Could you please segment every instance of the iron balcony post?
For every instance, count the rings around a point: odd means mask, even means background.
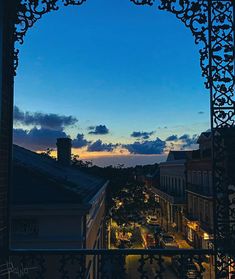
[[[15,0],[0,0],[0,200],[1,204],[0,211],[0,250],[4,258],[6,257],[9,249],[9,237],[10,233],[9,228],[9,211],[10,207],[9,200],[10,192],[11,162],[13,116],[13,103],[14,69],[14,22]]]

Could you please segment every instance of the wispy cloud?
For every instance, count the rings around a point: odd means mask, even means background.
[[[104,143],[103,143],[100,139],[90,144],[89,145],[87,149],[90,152],[97,152],[106,151],[111,152],[113,151],[116,146],[117,148],[117,144],[108,143],[110,144]]]
[[[109,133],[109,129],[105,126],[107,125],[99,125],[95,126],[92,126],[88,127],[88,130],[90,130],[89,134],[94,135],[105,135]]]
[[[72,146],[75,148],[81,148],[86,146],[91,143],[91,142],[85,139],[84,134],[80,134],[78,133],[76,138],[72,141]]]
[[[44,150],[48,148],[54,148],[56,144],[56,139],[62,137],[67,137],[66,133],[62,131],[58,131],[47,129],[42,128],[38,129],[36,127],[28,131],[21,129],[14,129],[13,132],[14,143],[29,149],[37,151],[38,150]]]
[[[132,154],[160,154],[164,153],[164,148],[165,150],[166,145],[165,141],[160,140],[162,139],[156,138],[156,140],[150,141],[135,142],[131,144],[122,145]]]
[[[181,136],[180,135],[179,140],[181,140],[183,144],[182,145],[183,150],[185,148],[187,148],[197,143],[198,137],[199,136],[195,134],[191,136],[187,134],[185,134]]]
[[[14,123],[17,124],[22,124],[25,126],[38,126],[42,128],[43,129],[58,130],[63,131],[65,127],[71,126],[77,123],[78,122],[77,118],[76,118],[72,116],[68,116],[60,115],[52,113],[30,112],[26,111],[26,112],[22,111],[18,106],[14,106]]]
[[[146,140],[150,138],[154,133],[154,131],[149,132],[145,132],[141,131],[143,132],[137,131],[139,132],[135,131],[131,134],[131,137],[138,138],[138,139],[142,139]]]
[[[166,141],[177,141],[178,140],[178,136],[176,135],[170,135],[172,136],[168,136],[166,139]]]

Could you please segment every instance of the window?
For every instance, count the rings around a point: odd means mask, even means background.
[[[197,174],[197,185],[201,185],[202,183],[202,175],[201,171],[198,171]]]
[[[209,172],[205,171],[203,173],[203,186],[204,186],[208,187],[209,183],[209,180],[208,173]]]
[[[39,232],[39,225],[37,220],[35,219],[14,219],[12,222],[12,232],[15,234],[23,236],[37,236]]]
[[[182,194],[181,184],[181,180],[182,179],[178,178],[178,190],[177,191],[179,196],[183,195]]]
[[[209,217],[210,213],[209,202],[205,202],[205,221],[207,224],[208,226],[210,222],[210,215]]]
[[[193,171],[192,176],[192,182],[193,184],[197,184],[197,175],[196,171]]]
[[[209,184],[209,188],[211,191],[213,186],[211,185],[213,184],[212,181],[212,173],[210,170],[209,175],[209,179],[208,180]]]
[[[204,207],[203,201],[201,198],[199,201],[199,212],[200,210],[199,217],[199,221],[203,221],[205,219],[203,218],[204,216],[203,217],[204,213],[203,215]]]
[[[198,216],[198,199],[199,198],[195,197],[193,199],[193,206],[194,214],[197,218]]]
[[[187,178],[189,183],[192,183],[192,171],[188,171],[188,177]]]

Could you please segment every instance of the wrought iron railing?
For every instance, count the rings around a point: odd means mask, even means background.
[[[173,204],[182,204],[186,203],[186,199],[185,195],[178,196],[177,192],[172,191],[170,192],[163,189],[165,188],[159,187],[157,188],[153,188],[154,193],[155,193],[167,201]]]
[[[82,279],[89,278],[105,278],[109,279],[136,278],[179,278],[183,279],[190,278],[214,278],[213,255],[213,250],[177,249],[172,250],[164,249],[126,249],[104,250],[97,250],[11,250],[8,262],[2,262],[0,266],[0,278],[6,278],[43,279],[61,278],[65,279],[76,278]]]
[[[197,185],[196,184],[188,183],[186,191],[188,191],[204,196],[213,198],[213,191],[212,187],[208,186],[205,186],[201,184]]]

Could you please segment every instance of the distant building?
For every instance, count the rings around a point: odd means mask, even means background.
[[[148,187],[146,188],[151,188],[155,186],[155,185],[159,185],[160,181],[160,176],[159,167],[157,167],[155,171],[152,173],[148,173],[146,176],[145,174],[144,180],[144,184]]]
[[[199,150],[193,152],[193,155],[191,160],[187,162],[187,210],[185,218],[186,234],[187,240],[196,248],[201,248],[208,249],[211,242],[213,230],[213,203],[212,170],[211,147],[211,133],[206,132],[201,134],[198,140],[199,146]]]
[[[167,161],[159,164],[160,174],[160,182],[153,187],[153,190],[158,197],[161,210],[161,224],[165,230],[170,231],[183,231],[183,213],[185,209],[186,205],[186,194],[185,190],[186,186],[186,163],[187,159],[191,158],[192,152],[190,151],[170,151],[167,158]]]
[[[11,247],[25,249],[75,249],[84,248],[91,249],[106,248],[104,237],[105,197],[107,182],[102,179],[89,175],[80,170],[75,166],[71,166],[68,159],[66,160],[65,156],[70,156],[68,150],[62,154],[63,162],[61,162],[44,155],[40,155],[25,149],[18,146],[13,146],[13,191],[11,213]],[[90,259],[87,263],[94,272],[96,264]],[[64,148],[62,143],[59,148]],[[65,139],[66,146],[68,147],[67,142]]]

